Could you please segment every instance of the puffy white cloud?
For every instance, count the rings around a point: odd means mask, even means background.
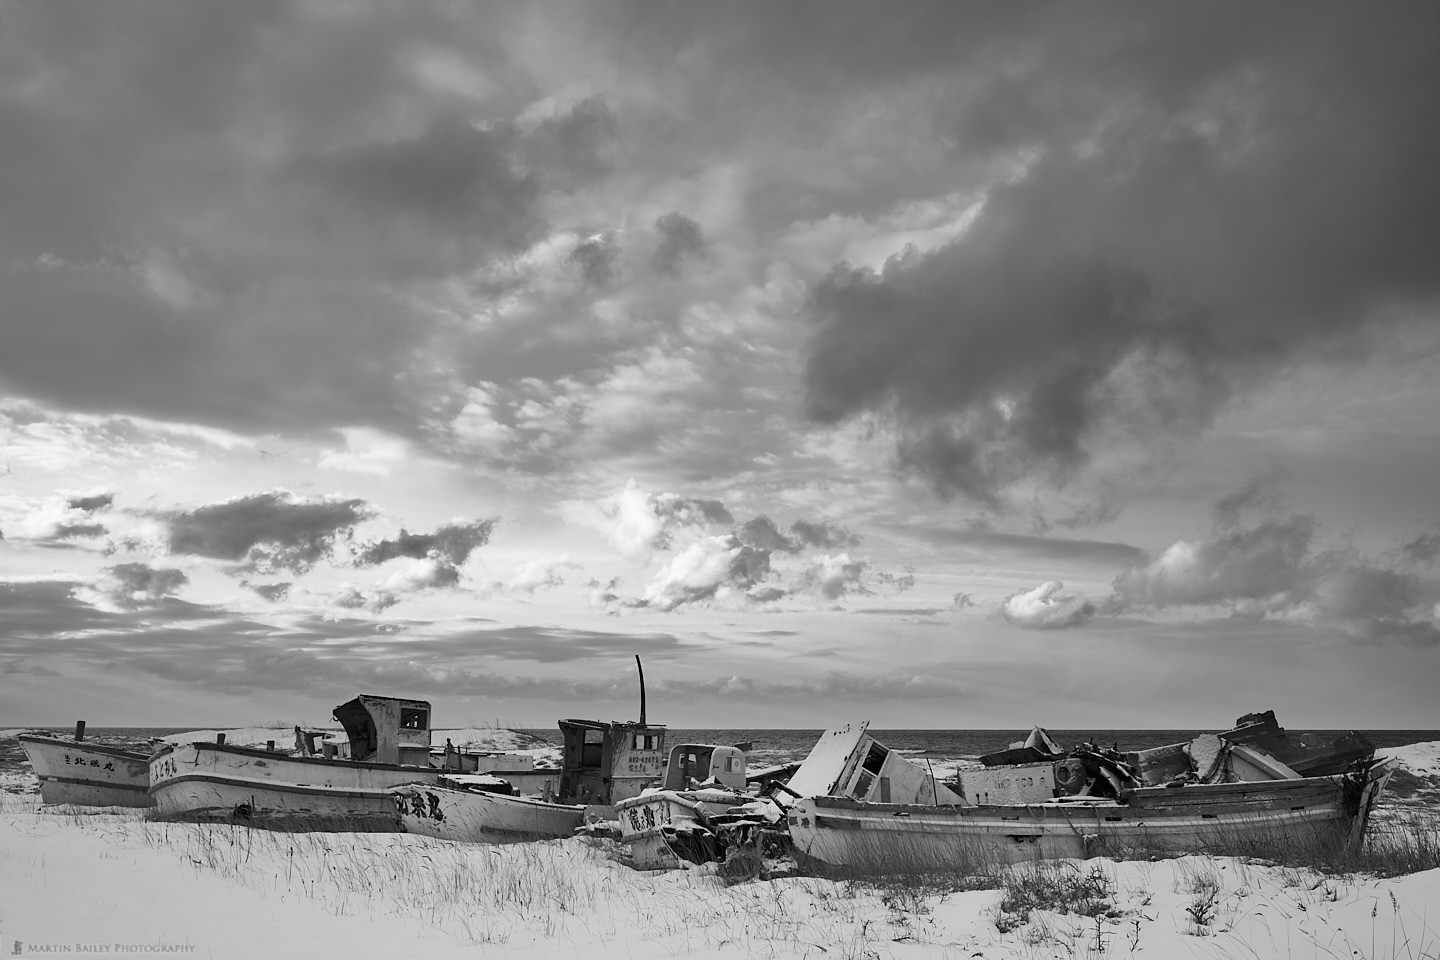
[[[1000,612],[1004,619],[1019,626],[1042,629],[1057,629],[1078,626],[1092,617],[1096,608],[1082,596],[1062,594],[1063,582],[1056,580],[1047,581],[1032,589],[1014,594],[1002,602]]]
[[[769,573],[768,553],[743,544],[731,534],[697,540],[671,558],[661,569],[645,590],[643,604],[668,611],[682,605],[723,595],[733,591],[742,593],[764,579]]]

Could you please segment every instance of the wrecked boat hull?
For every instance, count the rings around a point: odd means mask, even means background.
[[[661,790],[618,802],[615,806],[615,819],[619,826],[620,842],[630,847],[632,867],[641,870],[665,870],[678,868],[686,862],[695,863],[711,862],[723,856],[724,844],[717,839],[710,826],[710,818],[724,813],[748,801],[747,795],[707,790],[711,797],[707,798],[694,792]]]
[[[797,800],[787,811],[787,826],[798,859],[823,868],[873,873],[977,870],[986,866],[1045,859],[1169,855],[1192,853],[1263,855],[1265,850],[1316,843],[1350,848],[1361,842],[1368,817],[1395,764],[1382,761],[1357,774],[1266,782],[1192,785],[1178,788],[1150,787],[1132,790],[1123,799],[985,806],[925,806],[863,802],[841,797],[817,796]]]
[[[393,812],[405,832],[450,841],[480,843],[505,843],[569,837],[584,823],[586,808],[582,805],[557,804],[535,798],[480,792],[422,783],[399,786],[386,792]]]
[[[151,807],[155,803],[147,793],[149,785],[149,755],[119,748],[43,735],[21,734],[18,738],[40,783],[42,803],[101,806]]]

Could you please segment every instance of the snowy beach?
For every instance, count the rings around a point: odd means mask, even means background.
[[[0,926],[4,955],[185,955],[210,958],[372,956],[662,958],[685,957],[1025,957],[1118,956],[1435,958],[1440,950],[1440,869],[1390,878],[1341,876],[1225,858],[1189,857],[1154,862],[1060,861],[1045,872],[1087,895],[1055,909],[1015,903],[1013,889],[945,889],[913,882],[845,882],[794,874],[734,883],[708,867],[662,873],[633,871],[610,842],[576,839],[500,846],[451,844],[402,834],[279,833],[233,825],[158,822],[139,812],[40,806],[30,772],[11,769],[0,780]],[[1390,749],[1420,786],[1420,796],[1386,801],[1378,829],[1391,829],[1399,812],[1434,809],[1432,792],[1440,782],[1440,742]]]

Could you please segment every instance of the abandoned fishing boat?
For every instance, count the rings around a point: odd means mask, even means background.
[[[444,774],[434,783],[409,783],[389,790],[402,829],[406,832],[440,839],[465,842],[512,842],[569,837],[584,822],[586,807],[580,804],[561,804],[535,796],[522,796],[509,779],[489,774]]]
[[[615,802],[615,816],[621,842],[630,846],[632,866],[642,870],[673,869],[683,862],[700,863],[723,859],[726,843],[717,830],[717,818],[723,818],[755,799],[748,793],[744,753],[736,747],[710,744],[680,744],[671,749],[665,768],[664,778],[659,787],[646,789],[636,796]]]
[[[415,783],[398,783],[390,791],[402,827],[408,832],[466,842],[488,842],[517,838],[531,839],[568,836],[587,820],[612,820],[617,802],[633,797],[660,780],[664,764],[665,726],[647,723],[643,668],[636,656],[640,680],[640,714],[638,722],[614,722],[568,719],[557,722],[563,745],[560,769],[493,771],[490,779],[448,775]]]
[[[947,789],[956,799],[938,802],[876,802],[835,790],[810,790],[787,805],[786,821],[797,858],[823,867],[884,872],[951,870],[1036,859],[1192,853],[1252,853],[1275,846],[1318,843],[1352,847],[1361,842],[1371,811],[1395,765],[1393,761],[1362,760],[1345,773],[1305,778],[1259,749],[1211,735],[1190,745],[1191,771],[1150,786],[1115,752],[1084,745],[1057,759],[966,770]],[[855,782],[851,771],[864,765],[859,743],[842,757],[838,749],[816,754],[821,763],[803,765],[791,783]],[[848,741],[832,730],[821,739],[838,744]]]
[[[190,818],[216,818],[266,822],[293,821],[318,828],[397,831],[396,806],[387,789],[403,783],[435,782],[446,770],[432,763],[430,704],[426,701],[362,695],[335,708],[333,715],[345,731],[347,758],[340,758],[327,742],[318,756],[303,749],[294,754],[227,744],[222,740],[164,746],[149,760],[149,793],[161,815]],[[474,754],[465,759],[463,767],[478,772],[502,771],[517,777],[534,771],[531,757],[507,754]]]
[[[39,732],[19,734],[18,738],[40,783],[42,803],[99,806],[149,807],[155,804],[147,792],[149,785],[149,753],[83,740],[85,723],[79,722],[72,740]]]

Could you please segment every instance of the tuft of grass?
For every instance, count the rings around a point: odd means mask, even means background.
[[[1084,869],[1072,861],[1042,861],[1009,869],[1002,877],[1001,898],[998,905],[997,926],[1004,932],[1027,923],[1032,913],[1037,910],[1095,918],[1116,915],[1114,882],[1097,864]]]

